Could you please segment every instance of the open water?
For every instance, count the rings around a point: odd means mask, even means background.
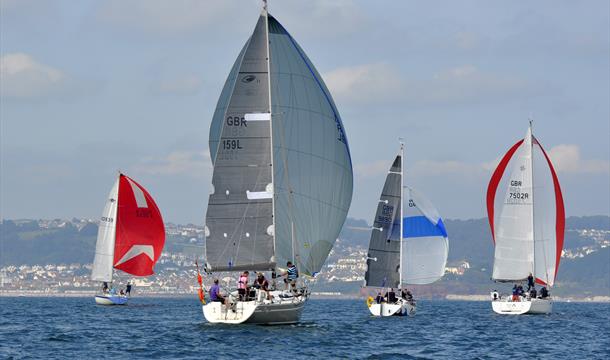
[[[213,325],[206,323],[196,298],[133,298],[128,306],[120,307],[95,306],[93,298],[0,298],[0,359],[45,358],[62,358],[83,359],[87,358],[250,359],[333,359],[338,358],[361,359],[486,359],[491,358],[610,359],[610,304],[555,303],[553,315],[502,316],[494,314],[488,302],[434,301],[419,301],[417,316],[409,318],[372,318],[363,300],[312,300],[308,302],[300,325],[266,326],[247,325],[235,326]]]

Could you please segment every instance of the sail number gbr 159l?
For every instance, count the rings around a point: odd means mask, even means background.
[[[240,139],[223,139],[222,142],[222,149],[225,150],[239,150],[243,149],[243,148],[240,143]]]

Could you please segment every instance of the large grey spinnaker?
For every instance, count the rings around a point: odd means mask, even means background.
[[[301,274],[313,275],[322,267],[344,223],[351,201],[353,182],[351,160],[346,135],[338,112],[329,92],[318,73],[301,48],[277,20],[263,12],[251,37],[242,50],[226,82],[217,106],[210,130],[210,151],[214,165],[213,185],[214,193],[210,195],[206,219],[206,261],[209,270],[264,270],[283,266],[289,261],[295,262]],[[269,47],[265,47],[267,35]]]

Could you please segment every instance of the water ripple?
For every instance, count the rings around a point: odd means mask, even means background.
[[[316,300],[308,302],[303,315],[303,322],[295,325],[275,326],[244,326],[212,325],[205,321],[196,299],[172,298],[167,299],[136,298],[126,307],[97,307],[90,298],[0,298],[0,358],[17,359],[113,357],[192,359],[208,358],[289,359],[435,359],[458,358],[481,359],[530,358],[569,358],[610,359],[610,308],[608,304],[558,303],[554,305],[555,312],[547,316],[502,316],[493,313],[488,302],[419,301],[417,316],[409,318],[372,318],[362,301]]]

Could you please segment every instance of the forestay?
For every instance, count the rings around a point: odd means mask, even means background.
[[[399,268],[400,260],[400,233],[402,172],[401,167],[401,157],[399,154],[395,159],[388,173],[379,201],[373,224],[367,257],[367,270],[365,274],[365,285],[371,287],[398,287],[400,280]]]
[[[403,285],[410,284],[427,284],[437,281],[444,275],[449,246],[447,233],[443,221],[435,207],[420,193],[409,187],[405,187],[403,195],[405,200],[403,224],[402,255],[401,264]]]

